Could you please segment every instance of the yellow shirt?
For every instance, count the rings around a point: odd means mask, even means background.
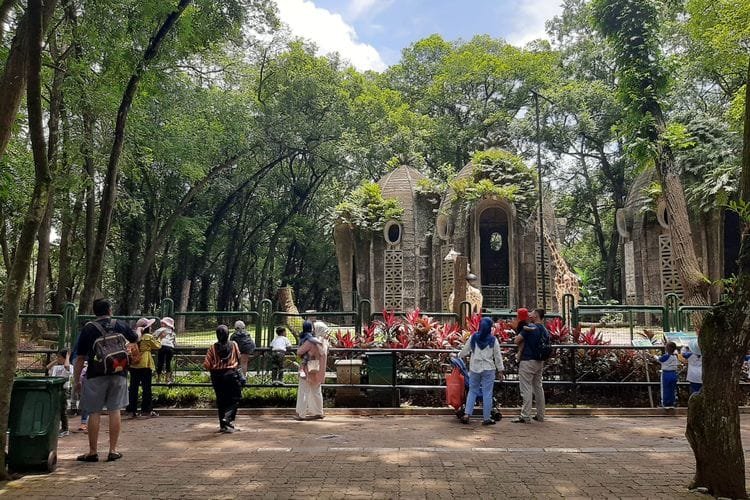
[[[140,362],[131,364],[130,367],[139,369],[148,368],[154,370],[155,368],[155,364],[151,352],[157,350],[161,347],[160,341],[155,339],[152,334],[144,334],[138,344],[141,354],[141,358]]]

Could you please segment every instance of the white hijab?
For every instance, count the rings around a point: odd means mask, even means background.
[[[320,350],[323,355],[327,355],[329,344],[327,339],[328,335],[328,326],[323,322],[317,319],[313,324],[313,336],[321,342]]]

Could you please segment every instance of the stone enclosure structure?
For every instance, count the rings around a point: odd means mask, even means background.
[[[472,284],[482,291],[485,309],[504,309],[525,306],[534,307],[541,302],[541,273],[534,173],[516,157],[502,150],[480,153],[456,175],[445,194],[440,195],[429,188],[427,179],[416,169],[403,165],[390,172],[378,182],[384,198],[394,198],[403,210],[401,218],[388,220],[380,231],[364,231],[350,224],[338,223],[334,231],[344,310],[351,310],[354,291],[359,297],[371,299],[373,312],[384,309],[400,311],[418,308],[429,311],[448,311],[452,309],[448,299],[453,289],[453,255],[465,255],[477,280]],[[548,245],[545,251],[547,308],[557,310],[554,289],[554,266],[550,265],[550,249]]]
[[[656,173],[652,170],[643,173],[635,180],[626,200],[625,207],[617,211],[616,220],[621,242],[624,270],[624,304],[662,305],[665,296],[672,293],[682,296],[682,288],[673,257],[670,231],[665,202],[661,199],[651,200],[648,194],[648,187],[656,181]],[[739,250],[739,218],[736,213],[717,207],[707,212],[691,214],[691,229],[696,253],[700,261],[703,273],[713,282],[732,275],[737,272],[736,262]],[[719,301],[720,287],[714,286],[711,291],[713,302]]]

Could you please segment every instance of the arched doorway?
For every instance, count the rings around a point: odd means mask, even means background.
[[[481,212],[479,220],[479,233],[480,243],[479,247],[482,291],[485,308],[510,308],[510,278],[509,225],[508,216],[505,210],[497,206],[491,206]]]

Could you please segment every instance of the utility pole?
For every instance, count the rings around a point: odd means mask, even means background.
[[[542,307],[546,310],[547,306],[546,301],[546,289],[547,287],[546,278],[544,230],[543,211],[543,189],[542,176],[540,123],[539,100],[539,95],[536,91],[531,90],[534,99],[536,128],[537,162],[539,214],[539,240],[540,254],[541,276]]]

